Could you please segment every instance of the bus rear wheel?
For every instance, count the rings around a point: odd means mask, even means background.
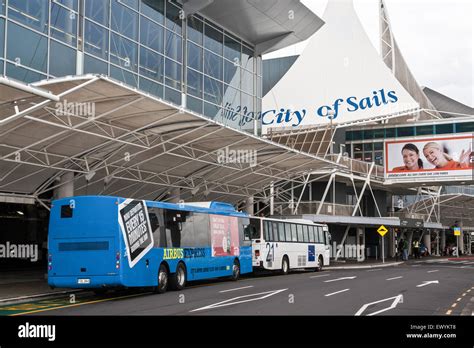
[[[284,275],[288,274],[289,270],[289,264],[288,257],[285,255],[282,260],[282,264],[281,273]]]
[[[171,289],[176,290],[181,290],[185,287],[186,281],[186,271],[185,267],[183,263],[179,263],[176,269],[176,272],[171,276],[170,285]]]
[[[166,292],[168,285],[168,271],[165,265],[161,264],[159,268],[158,275],[158,284],[155,288],[154,291],[157,293],[162,293]]]
[[[240,265],[238,260],[234,260],[233,266],[232,267],[232,271],[231,280],[236,281],[240,278]]]

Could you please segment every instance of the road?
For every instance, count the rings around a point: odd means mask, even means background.
[[[427,260],[427,261],[413,261],[394,267],[348,270],[331,270],[319,272],[293,272],[288,275],[263,275],[246,277],[236,282],[221,280],[191,283],[184,290],[176,292],[172,291],[162,294],[154,294],[146,292],[136,293],[127,292],[102,297],[87,295],[77,295],[76,302],[71,304],[69,297],[14,306],[0,307],[0,314],[69,315],[289,315],[460,315],[474,295],[474,261]]]

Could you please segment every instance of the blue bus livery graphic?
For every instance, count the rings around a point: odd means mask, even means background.
[[[213,201],[208,208],[152,201],[128,200],[119,197],[101,196],[77,196],[54,201],[52,205],[49,230],[48,283],[52,287],[103,289],[121,287],[152,287],[159,292],[164,292],[163,281],[174,289],[183,287],[185,282],[178,275],[184,276],[185,281],[221,277],[238,278],[239,274],[252,272],[251,238],[244,236],[244,229],[249,223],[248,215],[235,210],[232,205]],[[211,222],[213,215],[220,223],[213,227]],[[231,248],[223,247],[224,242],[231,243]],[[227,236],[233,236],[230,242]]]

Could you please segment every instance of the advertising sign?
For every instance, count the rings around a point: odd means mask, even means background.
[[[129,265],[132,268],[153,246],[153,236],[148,213],[145,201],[128,199],[119,205],[119,211],[118,218],[124,240],[126,245]]]
[[[418,179],[437,181],[443,178],[466,180],[473,180],[472,150],[473,136],[454,136],[450,137],[442,136],[437,136],[433,137],[426,137],[406,140],[390,141],[385,142],[385,178],[404,182]]]
[[[228,216],[214,215],[210,215],[211,247],[212,245],[212,256],[238,256],[240,251],[239,246],[239,235],[237,218]]]

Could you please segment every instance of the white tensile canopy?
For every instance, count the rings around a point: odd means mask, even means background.
[[[419,110],[419,105],[410,95],[394,76],[371,43],[358,18],[351,0],[330,0],[323,16],[326,24],[312,36],[305,49],[289,70],[263,99],[262,113],[265,133],[272,127],[295,127],[328,124],[333,117],[333,123],[341,124],[372,120],[376,120],[414,113]]]

